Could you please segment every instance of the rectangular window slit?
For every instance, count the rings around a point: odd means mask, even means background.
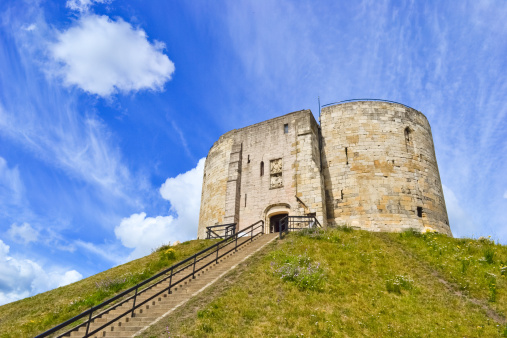
[[[288,132],[288,124],[284,124],[284,133],[287,134]]]
[[[247,163],[250,163],[250,157],[248,154]]]
[[[245,194],[244,201],[244,207],[246,207],[247,199],[247,194]]]
[[[417,213],[418,217],[422,217],[423,212],[423,208],[421,207],[417,207]]]
[[[346,146],[345,149],[346,162],[347,166],[349,164],[348,161],[348,149]]]

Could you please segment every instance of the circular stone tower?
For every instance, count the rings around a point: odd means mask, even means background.
[[[321,153],[325,188],[326,210],[328,223],[337,225],[346,224],[366,230],[379,231],[400,231],[411,228],[421,231],[432,230],[451,235],[445,203],[436,159],[430,126],[425,116],[414,109],[398,103],[383,101],[366,100],[332,104],[323,108],[320,116],[322,139]]]

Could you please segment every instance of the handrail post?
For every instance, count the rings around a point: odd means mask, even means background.
[[[195,254],[194,259],[193,268],[192,279],[195,279],[195,274],[196,260],[197,256]]]
[[[135,312],[135,307],[138,290],[138,287],[136,287],[135,292],[133,303],[132,311],[131,313],[131,317],[134,317],[135,315],[134,310]]]
[[[171,294],[172,293],[171,289],[172,285],[173,269],[171,266],[171,271],[169,285],[168,294]]]
[[[219,245],[217,245],[216,258],[216,264],[218,264],[218,259]]]
[[[91,321],[93,310],[93,306],[90,310],[89,318],[88,320],[85,336],[86,337],[88,336],[89,328]]]

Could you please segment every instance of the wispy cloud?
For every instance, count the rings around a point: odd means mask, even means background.
[[[66,5],[69,9],[80,12],[81,13],[85,13],[89,11],[91,7],[95,4],[105,4],[110,3],[114,0],[67,0]]]
[[[20,241],[25,244],[32,242],[36,242],[39,238],[39,234],[38,230],[34,229],[30,224],[26,222],[20,225],[12,224],[8,231],[8,233],[14,241]]]
[[[93,111],[82,111],[79,107],[77,95],[62,88],[58,82],[43,76],[41,72],[49,64],[47,59],[41,58],[44,54],[46,43],[51,38],[52,32],[38,11],[27,18],[36,23],[38,29],[31,31],[20,30],[23,24],[14,17],[3,21],[2,30],[7,33],[10,53],[7,49],[0,50],[0,62],[11,65],[0,74],[0,82],[4,89],[0,95],[0,132],[4,135],[33,152],[35,156],[65,171],[69,175],[93,184],[114,194],[121,195],[131,182],[131,174],[123,162],[121,154],[114,141],[110,130]]]

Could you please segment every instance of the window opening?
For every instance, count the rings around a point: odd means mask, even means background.
[[[409,127],[406,127],[404,131],[405,141],[407,150],[408,152],[412,144],[412,138],[411,131]]]
[[[248,155],[247,163],[250,163],[250,156]]]
[[[247,194],[245,194],[244,201],[244,207],[246,207],[247,199]]]
[[[284,124],[284,133],[287,134],[288,132],[288,124]]]
[[[410,141],[410,131],[409,127],[406,127],[404,132],[405,134],[405,140],[408,144]]]
[[[260,176],[263,176],[264,174],[264,163],[265,162],[261,161],[260,166]]]
[[[422,207],[417,207],[417,213],[418,217],[422,217],[423,211]]]
[[[346,146],[345,149],[346,162],[347,166],[349,164],[348,161],[348,149]]]
[[[341,199],[343,200],[344,197],[343,190],[341,190]]]

